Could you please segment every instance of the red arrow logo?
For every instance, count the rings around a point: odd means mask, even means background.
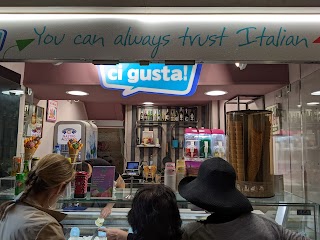
[[[320,43],[320,37],[319,37],[314,41],[312,42],[314,43]]]

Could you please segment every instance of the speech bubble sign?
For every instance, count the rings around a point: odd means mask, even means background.
[[[181,96],[190,96],[195,93],[198,83],[202,66],[201,64],[189,65],[176,65],[154,64],[150,64],[147,66],[141,66],[137,63],[123,63],[115,65],[99,65],[98,69],[101,86],[106,89],[112,89],[123,90],[122,94],[125,98],[139,92]]]

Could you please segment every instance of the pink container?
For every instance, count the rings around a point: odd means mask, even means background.
[[[211,134],[220,134],[224,135],[225,134],[223,130],[219,129],[211,129]]]

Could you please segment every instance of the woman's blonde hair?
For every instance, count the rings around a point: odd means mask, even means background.
[[[35,194],[46,191],[50,189],[54,188],[62,184],[66,184],[70,182],[74,177],[74,172],[72,164],[63,156],[58,154],[49,154],[42,158],[33,169],[29,172],[28,177],[25,184],[25,189],[18,201],[22,202],[27,198],[30,192]],[[0,219],[2,220],[4,217],[8,206],[14,202],[10,201],[5,203],[0,206]]]

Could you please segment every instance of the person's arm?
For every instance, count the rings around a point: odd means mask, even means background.
[[[100,217],[102,218],[106,218],[111,214],[112,210],[113,207],[115,203],[109,203],[101,210]],[[121,178],[120,174],[116,181],[116,187],[119,188],[125,188],[125,183],[122,177]]]
[[[282,240],[311,240],[311,239],[302,235],[298,233],[287,229],[282,227],[283,226],[279,226],[280,228]]]
[[[108,229],[103,228],[101,229],[99,229],[99,231],[103,231],[107,233],[107,239],[110,240],[124,240],[131,239],[130,236],[132,234],[127,234],[129,233],[122,230],[115,228],[106,228]]]

